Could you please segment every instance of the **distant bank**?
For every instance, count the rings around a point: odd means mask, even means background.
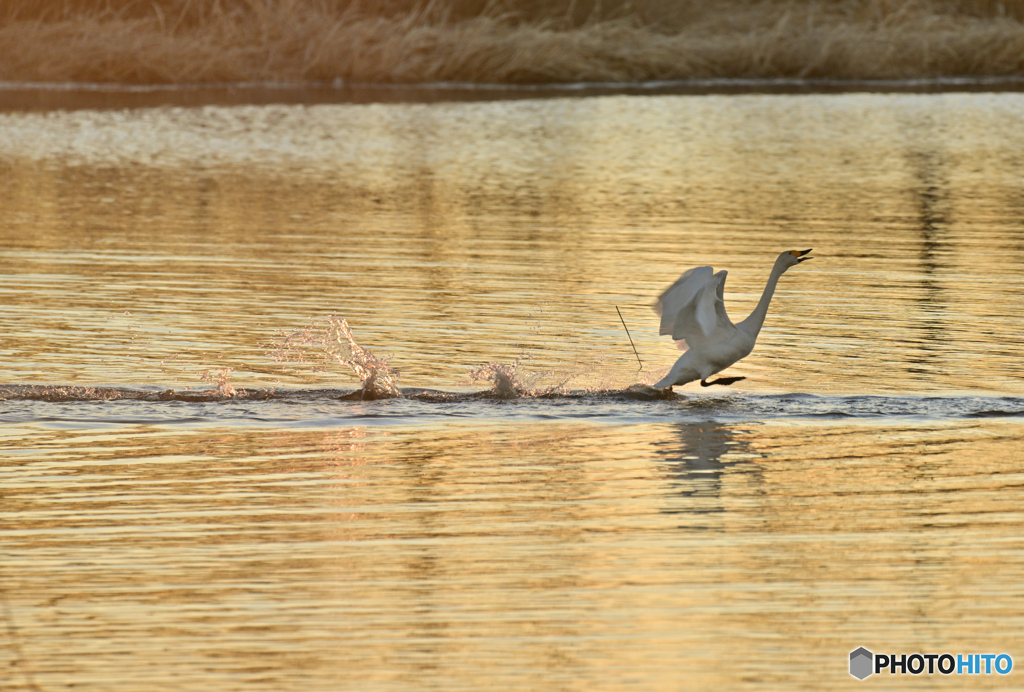
[[[693,84],[714,90],[716,84],[773,83],[784,89],[846,82],[943,84],[949,78],[992,84],[1024,77],[1024,0],[718,0],[714,2],[590,0],[436,0],[427,4],[397,0],[362,1],[342,0],[15,0],[0,7],[0,81],[9,83],[138,85],[312,84],[321,89],[358,88],[352,85],[402,85],[447,84],[533,87],[551,85]]]

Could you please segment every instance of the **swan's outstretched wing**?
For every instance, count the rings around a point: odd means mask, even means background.
[[[698,295],[702,294],[709,281],[713,279],[713,269],[709,265],[690,269],[683,273],[680,278],[661,294],[653,306],[654,311],[661,316],[659,335],[673,335],[673,338],[685,338],[685,335],[675,336],[676,322],[682,312],[692,313],[692,317],[696,322],[696,314],[695,303]],[[715,318],[713,313],[709,316],[705,315],[705,320]]]
[[[723,296],[727,271],[721,271],[715,274],[709,265],[688,270],[658,298],[653,307],[661,318],[659,333],[663,335],[671,334],[673,339],[686,341],[691,345],[708,337],[719,327],[733,326],[725,310]]]
[[[722,327],[722,326],[735,327],[725,310],[724,297],[724,287],[728,272],[723,269],[713,276],[717,280],[715,290],[717,299],[714,304],[717,320],[717,326]]]

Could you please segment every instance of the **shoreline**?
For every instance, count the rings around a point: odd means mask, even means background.
[[[470,102],[557,98],[583,98],[613,95],[722,95],[767,94],[791,95],[857,93],[961,93],[1024,92],[1024,77],[946,77],[880,80],[848,80],[817,78],[713,79],[663,80],[639,82],[588,82],[523,85],[444,82],[413,84],[383,84],[335,82],[251,82],[142,85],[74,82],[66,83],[0,82],[0,112],[127,109],[165,107],[187,107],[283,104],[292,105]]]

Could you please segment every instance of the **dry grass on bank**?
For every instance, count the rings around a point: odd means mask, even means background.
[[[359,4],[359,0],[9,0],[0,6],[0,80],[110,82],[138,84],[252,81],[345,81],[383,83],[450,81],[488,83],[534,83],[736,77],[825,77],[843,79],[882,79],[951,76],[1024,76],[1024,0],[654,0],[636,0],[631,3],[591,0],[490,0],[435,0],[428,6],[400,0]]]

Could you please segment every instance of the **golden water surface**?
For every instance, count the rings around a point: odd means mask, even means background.
[[[877,652],[1006,653],[1024,667],[1024,481],[1021,310],[1024,293],[1024,95],[613,96],[481,103],[169,108],[0,114],[0,584],[0,677],[11,690],[816,689],[860,684],[1019,688],[1019,675],[851,678],[847,653],[861,645]],[[755,352],[726,373],[748,378],[728,389],[681,388],[679,399],[643,401],[606,394],[658,378],[678,355],[648,306],[683,270],[702,263],[729,270],[725,305],[736,321],[753,308],[779,251],[808,248],[816,257],[783,276]],[[329,314],[347,318],[361,344],[390,359],[403,385],[463,393],[488,389],[470,371],[488,363],[518,364],[523,378],[578,389],[573,397],[350,402],[328,392],[359,386],[351,373],[306,351],[282,353],[283,336],[320,333]],[[205,392],[217,380],[278,397],[107,401],[89,387]],[[614,307],[619,306],[644,364],[641,373]]]

